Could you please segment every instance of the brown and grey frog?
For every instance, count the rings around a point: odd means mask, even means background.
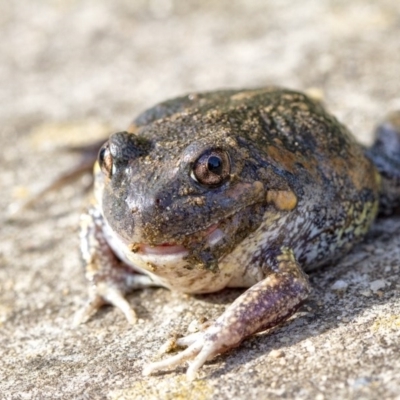
[[[228,287],[244,287],[249,288],[232,303],[220,317],[201,332],[177,340],[177,345],[188,348],[171,358],[151,364],[145,370],[145,375],[192,359],[187,374],[192,379],[206,360],[235,346],[252,334],[274,326],[290,317],[308,296],[310,285],[305,272],[340,258],[365,235],[379,210],[388,213],[400,205],[400,122],[394,118],[380,127],[375,144],[371,149],[365,149],[356,142],[346,128],[324,110],[320,104],[301,93],[275,88],[253,90],[232,90],[193,94],[161,103],[140,115],[127,131],[113,134],[100,150],[95,169],[95,201],[82,219],[81,247],[89,283],[89,301],[76,316],[75,323],[85,322],[102,304],[109,302],[122,310],[129,322],[134,323],[137,317],[124,296],[127,292],[141,287],[161,286],[183,293],[209,293]]]

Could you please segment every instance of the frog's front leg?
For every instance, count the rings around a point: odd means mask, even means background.
[[[89,298],[85,305],[77,312],[74,318],[73,325],[76,326],[86,321],[104,304],[109,303],[115,306],[123,312],[129,323],[134,324],[137,319],[136,314],[125,298],[125,294],[135,289],[151,286],[155,285],[150,277],[136,273],[134,270],[117,258],[113,251],[108,244],[104,236],[104,220],[99,210],[95,207],[90,207],[87,214],[82,215],[81,222],[81,231],[80,236],[82,256],[85,264],[85,276],[89,283]]]
[[[234,301],[219,318],[204,331],[177,340],[176,345],[181,346],[189,346],[184,351],[168,359],[148,365],[143,371],[144,375],[148,375],[155,371],[175,366],[187,360],[192,360],[187,371],[188,380],[194,379],[197,371],[207,360],[236,346],[245,338],[255,333],[272,327],[285,320],[293,314],[307,297],[310,291],[309,280],[295,259],[292,251],[287,248],[282,248],[281,253],[277,258],[277,268],[263,280],[249,289]]]

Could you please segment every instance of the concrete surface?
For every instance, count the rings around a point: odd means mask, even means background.
[[[85,204],[87,177],[46,197],[32,210],[18,211],[17,205],[79,161],[79,155],[64,151],[66,145],[84,143],[114,130],[124,129],[134,115],[157,101],[190,91],[232,87],[247,87],[274,84],[299,89],[311,89],[324,97],[327,106],[366,143],[370,142],[373,125],[390,109],[400,108],[400,2],[396,0],[365,1],[319,0],[288,1],[242,0],[201,1],[167,0],[131,1],[18,0],[0,2],[0,146],[1,233],[0,250],[0,399],[326,399],[400,399],[400,216],[378,221],[367,239],[340,263],[311,274],[313,292],[309,301],[293,320],[269,333],[253,337],[237,349],[206,364],[198,380],[187,384],[183,368],[145,378],[141,376],[142,365],[156,358],[157,348],[174,333],[183,334],[199,320],[215,318],[239,292],[234,290],[207,296],[187,297],[156,288],[133,293],[128,300],[138,311],[140,323],[131,328],[119,312],[107,306],[87,324],[72,331],[71,318],[87,296],[78,253],[77,227],[79,215]]]

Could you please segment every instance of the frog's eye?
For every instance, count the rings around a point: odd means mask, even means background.
[[[218,186],[225,182],[230,173],[230,162],[228,154],[224,151],[220,149],[215,149],[213,150],[208,150],[199,157],[194,164],[191,173],[191,178],[203,185],[214,187]]]
[[[113,170],[113,158],[110,151],[109,142],[106,142],[101,148],[98,155],[98,160],[100,167],[102,171],[106,176],[110,178],[112,176]]]

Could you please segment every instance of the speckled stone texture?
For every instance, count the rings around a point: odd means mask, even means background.
[[[140,317],[138,325],[131,328],[119,312],[107,306],[86,325],[71,329],[72,316],[85,299],[86,289],[79,257],[77,231],[79,215],[86,202],[87,176],[45,197],[33,209],[20,211],[18,205],[80,160],[79,154],[66,151],[67,146],[87,143],[110,132],[124,129],[135,115],[155,102],[194,90],[263,86],[273,84],[314,92],[367,145],[374,125],[388,110],[400,108],[400,1],[332,0],[275,1],[255,0],[186,1],[182,0],[89,0],[25,1],[0,2],[0,142],[1,146],[0,205],[1,220],[0,261],[0,399],[313,399],[400,399],[400,216],[379,220],[366,240],[337,265],[331,265],[310,275],[313,291],[309,301],[292,320],[269,333],[254,336],[237,349],[210,362],[203,369],[198,380],[188,384],[182,369],[142,378],[142,365],[157,358],[157,349],[168,337],[195,329],[202,320],[215,318],[241,291],[233,289],[210,295],[190,297],[159,289],[141,290],[128,297]]]

